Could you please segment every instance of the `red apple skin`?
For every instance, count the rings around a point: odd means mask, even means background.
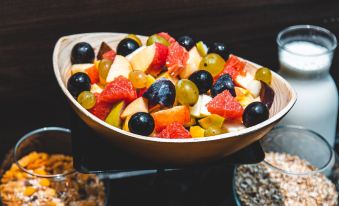
[[[164,45],[159,43],[155,43],[155,50],[156,48],[155,54],[153,60],[151,64],[147,70],[146,72],[154,76],[157,76],[162,70],[162,69],[166,62],[166,60],[168,53],[168,47]]]

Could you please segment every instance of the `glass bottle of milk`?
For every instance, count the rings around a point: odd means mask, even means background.
[[[286,28],[278,34],[277,41],[280,66],[279,72],[286,80],[290,82],[292,86],[297,92],[297,102],[290,112],[283,118],[280,124],[287,124],[300,125],[320,133],[333,146],[335,141],[336,125],[338,110],[338,92],[335,83],[329,73],[330,68],[333,56],[337,43],[335,36],[329,31],[320,27],[308,25],[299,25]]]

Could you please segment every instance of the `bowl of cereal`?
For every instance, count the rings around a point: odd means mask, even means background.
[[[70,130],[56,127],[48,127],[35,130],[22,137],[16,145],[13,151],[8,154],[1,167],[0,197],[3,205],[52,205],[61,206],[65,205],[80,206],[82,205],[105,206],[108,200],[109,184],[101,180],[95,174],[83,174],[79,173],[73,169],[73,161],[71,149],[71,141]]]

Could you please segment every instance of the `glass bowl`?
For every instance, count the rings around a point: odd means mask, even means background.
[[[109,182],[100,180],[94,175],[80,174],[73,168],[71,134],[69,129],[57,127],[47,127],[32,131],[22,137],[16,144],[14,149],[9,152],[2,163],[0,170],[1,180],[9,178],[6,182],[12,182],[13,176],[9,173],[5,173],[11,169],[15,175],[14,177],[18,182],[22,181],[26,189],[21,192],[16,191],[17,194],[24,194],[24,198],[33,202],[37,199],[44,196],[47,193],[39,193],[42,191],[53,191],[49,189],[52,187],[56,194],[54,197],[58,197],[61,201],[74,201],[83,200],[89,197],[94,198],[98,195],[102,198],[103,205],[108,205],[109,189]],[[32,194],[27,194],[28,188],[32,190]],[[97,188],[104,186],[104,191],[99,189],[95,190]],[[5,202],[1,202],[5,205]]]
[[[308,184],[313,185],[307,181],[311,179],[315,179],[326,176],[333,184],[331,184],[334,193],[337,195],[339,187],[339,164],[338,157],[335,152],[324,138],[320,135],[311,130],[298,126],[277,126],[261,140],[261,144],[266,156],[264,161],[258,164],[252,165],[253,166],[262,166],[259,168],[265,168],[265,172],[262,172],[261,169],[246,170],[239,168],[250,167],[250,165],[246,165],[243,167],[240,165],[236,167],[234,171],[233,188],[233,195],[238,206],[243,205],[237,192],[237,185],[240,192],[240,186],[245,188],[249,185],[243,184],[243,180],[250,181],[243,178],[248,171],[252,171],[251,176],[261,177],[260,181],[255,181],[256,185],[252,185],[261,195],[265,196],[265,192],[270,191],[274,191],[270,197],[272,198],[281,198],[276,196],[278,191],[282,196],[285,195],[286,188],[299,194],[294,184],[288,181],[293,180],[296,184],[300,184],[305,192],[308,188],[308,186],[303,187],[304,181]],[[279,160],[284,157],[287,160],[291,162],[304,164],[292,157],[296,156],[308,162],[306,169],[303,167],[296,166],[296,164],[279,164]],[[264,189],[264,182],[270,182],[268,189]],[[276,184],[276,178],[281,178],[281,183]],[[305,195],[308,198],[313,198],[311,193]],[[248,199],[255,202],[254,198],[252,199],[247,197],[243,199]],[[238,172],[242,169],[242,177]],[[237,180],[238,174],[241,179]],[[286,183],[282,181],[286,178]],[[267,203],[261,203],[261,205],[265,205]],[[285,154],[285,156],[279,155],[281,154]],[[274,154],[280,154],[278,155],[274,156]],[[308,201],[313,201],[313,199]]]

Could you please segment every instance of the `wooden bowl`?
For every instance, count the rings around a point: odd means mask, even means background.
[[[137,135],[112,126],[106,123],[90,113],[79,104],[73,97],[67,89],[66,84],[70,74],[69,69],[71,65],[70,58],[72,47],[79,42],[86,42],[90,43],[97,53],[100,45],[103,40],[116,49],[118,42],[124,38],[127,34],[119,33],[86,33],[81,34],[66,36],[59,39],[55,46],[53,56],[53,65],[56,78],[60,87],[74,110],[85,123],[99,134],[108,139],[111,143],[156,162],[170,165],[185,166],[204,163],[220,159],[245,147],[258,140],[271,130],[274,125],[290,110],[296,101],[296,94],[287,81],[277,74],[273,72],[272,85],[271,85],[275,92],[274,102],[270,110],[270,118],[263,122],[254,126],[235,132],[227,133],[215,136],[201,138],[179,139],[167,139]],[[247,63],[247,68],[254,71],[261,66],[245,60]],[[147,37],[140,36],[142,41],[145,42]]]

